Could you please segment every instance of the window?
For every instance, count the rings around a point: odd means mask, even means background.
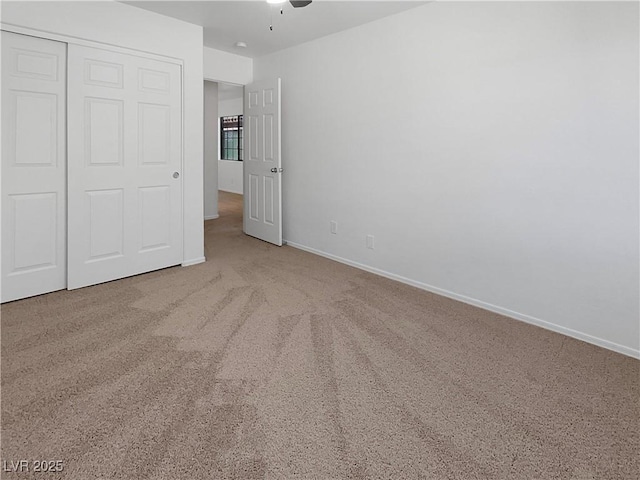
[[[243,161],[243,115],[237,116],[220,117],[220,137],[221,159],[226,160],[232,160]]]

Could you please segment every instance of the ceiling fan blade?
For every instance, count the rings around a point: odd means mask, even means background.
[[[304,7],[305,7],[311,3],[312,3],[312,0],[290,0],[291,5],[295,8]]]

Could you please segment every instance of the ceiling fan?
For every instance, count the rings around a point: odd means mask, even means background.
[[[289,0],[291,5],[295,8],[299,8],[308,6],[313,1],[311,0]],[[273,4],[280,4],[285,3],[286,0],[267,0],[268,3]]]
[[[298,8],[305,7],[312,3],[312,0],[289,0],[289,1],[293,8]],[[267,0],[267,3],[274,5],[280,5],[284,4],[287,0]],[[273,31],[273,16],[272,20],[269,26],[269,30]],[[280,14],[283,14],[283,10],[280,6]]]

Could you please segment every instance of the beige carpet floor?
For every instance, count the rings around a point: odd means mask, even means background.
[[[3,473],[1,478],[128,479],[331,479],[354,478],[407,479],[639,479],[640,361],[425,292],[288,247],[278,248],[241,234],[240,197],[221,195],[220,218],[206,223],[206,263],[187,268],[173,268],[71,292],[62,291],[2,306],[2,459],[8,462],[20,460],[63,460],[65,470],[59,474]]]

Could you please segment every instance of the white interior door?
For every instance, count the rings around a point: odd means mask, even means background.
[[[244,206],[243,223],[244,233],[277,245],[282,245],[282,209],[281,178],[282,173],[281,156],[281,82],[279,78],[255,83],[245,86],[244,119]]]
[[[2,192],[2,302],[8,301],[66,288],[67,278],[66,245],[66,44],[2,31],[2,160],[1,164]]]
[[[68,172],[69,191],[68,198],[69,245],[68,284],[70,289],[91,285],[182,263],[182,222],[181,67],[176,64],[88,47],[69,45],[68,57],[69,85],[68,124],[69,131]]]

